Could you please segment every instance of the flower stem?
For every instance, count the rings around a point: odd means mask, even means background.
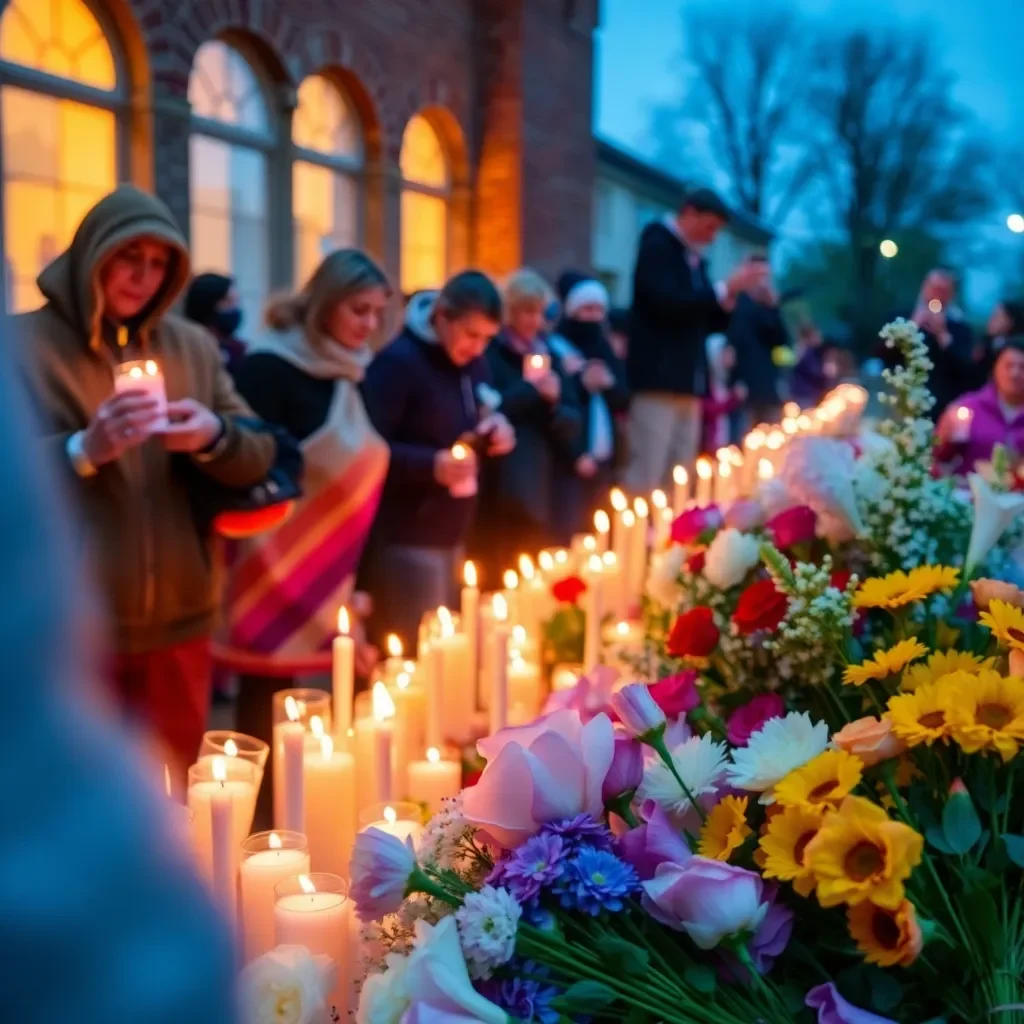
[[[634,829],[638,827],[639,823],[632,811],[631,806],[632,801],[635,790],[630,792],[622,794],[606,802],[606,810],[617,815],[628,825],[630,829]]]
[[[697,810],[702,822],[706,820],[706,812],[697,801],[693,794],[680,775],[664,741],[664,729],[647,734],[639,739],[654,749],[671,773],[692,806]]]
[[[433,897],[455,908],[462,907],[462,900],[449,892],[442,886],[434,881],[418,867],[410,875],[407,885],[406,896],[417,891]]]

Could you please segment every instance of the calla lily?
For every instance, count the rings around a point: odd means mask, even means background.
[[[1008,528],[1024,511],[1024,494],[1012,492],[997,492],[979,473],[971,473],[968,478],[974,501],[974,519],[965,562],[964,579],[969,579]]]

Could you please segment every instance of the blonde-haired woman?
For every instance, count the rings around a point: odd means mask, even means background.
[[[350,249],[329,254],[298,293],[271,301],[265,315],[268,330],[252,344],[237,373],[237,386],[259,416],[286,429],[300,442],[304,457],[303,497],[281,528],[244,543],[231,571],[228,608],[230,646],[253,656],[252,676],[243,676],[237,724],[242,731],[265,738],[270,731],[269,692],[290,684],[287,667],[328,649],[337,629],[338,608],[352,601],[355,575],[380,500],[390,452],[368,419],[359,387],[373,354],[369,343],[378,331],[391,293],[385,273],[364,253]]]

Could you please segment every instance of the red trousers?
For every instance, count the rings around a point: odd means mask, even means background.
[[[201,740],[206,728],[211,696],[213,661],[210,637],[205,637],[143,654],[118,655],[114,662],[112,681],[116,697],[122,709],[142,729],[159,742],[175,776],[183,780],[186,769],[196,761]]]

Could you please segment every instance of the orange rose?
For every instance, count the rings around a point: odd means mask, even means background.
[[[999,600],[1019,608],[1024,608],[1024,591],[1009,582],[986,578],[972,581],[970,585],[974,602],[979,611],[987,610],[992,600]]]
[[[891,733],[891,722],[888,718],[880,719],[868,716],[848,724],[831,737],[835,746],[857,757],[868,767],[898,756],[905,748],[905,744]]]

